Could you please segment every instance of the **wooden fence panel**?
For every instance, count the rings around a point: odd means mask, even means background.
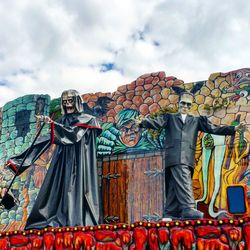
[[[164,198],[164,182],[163,159],[162,154],[158,152],[159,153],[149,153],[134,155],[127,155],[115,157],[111,157],[102,161],[102,190],[103,210],[105,222],[109,223],[116,222],[123,222],[130,223],[141,220],[158,220],[162,217]]]

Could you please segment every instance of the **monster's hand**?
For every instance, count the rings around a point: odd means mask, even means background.
[[[144,116],[140,115],[135,118],[133,120],[136,126],[139,127],[140,125],[143,121],[143,117]]]
[[[160,149],[163,148],[165,136],[164,130],[158,130],[149,129],[145,130],[142,134],[142,136],[148,140],[156,149]]]
[[[103,130],[99,137],[97,139],[97,156],[102,156],[111,155],[113,149],[115,145],[115,141],[116,141],[120,134],[120,132],[115,126],[114,128],[114,124],[110,123],[105,123],[101,125]]]
[[[241,123],[236,126],[235,127],[235,131],[240,132],[244,132],[248,131],[248,128],[246,124]]]

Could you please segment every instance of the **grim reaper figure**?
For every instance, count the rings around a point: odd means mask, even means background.
[[[100,134],[101,129],[95,117],[82,113],[82,101],[78,92],[74,90],[68,90],[63,92],[61,98],[62,112],[63,116],[60,120],[54,121],[46,116],[38,116],[37,118],[51,125],[51,135],[40,137],[39,139],[29,151],[28,156],[25,151],[20,155],[9,159],[8,164],[11,169],[19,174],[29,167],[51,144],[56,144],[56,148],[53,155],[49,169],[31,212],[27,220],[26,229],[41,229],[45,227],[57,227],[87,225],[95,225],[100,223],[100,213],[101,209],[99,196],[96,157],[96,147],[95,149],[96,137]],[[20,170],[19,166],[25,156],[26,158]]]

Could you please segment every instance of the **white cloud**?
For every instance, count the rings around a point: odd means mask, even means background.
[[[33,93],[46,93],[56,98],[64,89],[75,88],[82,93],[95,92],[113,92],[120,85],[128,83],[144,73],[159,71],[165,71],[167,75],[173,75],[187,82],[207,79],[212,72],[225,72],[248,66],[250,31],[249,27],[250,19],[249,13],[250,9],[250,1],[242,0],[235,1],[231,0],[218,2],[214,0],[207,1],[189,0],[185,1],[155,0],[128,0],[124,1],[116,0],[105,1],[99,0],[86,1],[80,0],[69,1],[65,0],[58,1],[40,0],[35,1],[21,0],[0,1],[0,82],[4,82],[5,86],[0,86],[0,106],[11,100],[22,95]],[[114,69],[106,72],[101,72],[102,65],[106,63],[114,63]]]
[[[8,87],[4,86],[0,86],[1,100],[2,103],[4,104],[11,100],[13,100],[16,96],[15,89],[12,89]]]

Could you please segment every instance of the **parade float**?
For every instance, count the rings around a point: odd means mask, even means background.
[[[193,185],[197,208],[205,213],[205,218],[198,220],[174,220],[170,222],[162,222],[163,205],[165,201],[164,190],[164,162],[168,160],[164,153],[164,131],[139,128],[134,124],[138,116],[156,117],[164,113],[177,111],[178,97],[175,86],[188,91],[195,89],[194,103],[190,113],[196,116],[207,116],[213,124],[237,126],[240,122],[250,125],[250,68],[245,68],[225,73],[212,73],[207,80],[187,83],[173,76],[168,76],[164,71],[145,74],[128,84],[120,86],[114,93],[82,93],[84,112],[96,117],[101,122],[102,132],[96,142],[98,175],[102,204],[102,223],[94,226],[86,225],[75,227],[51,228],[24,230],[27,219],[46,174],[54,148],[48,150],[28,169],[15,179],[9,190],[17,202],[12,208],[7,209],[3,205],[0,209],[0,249],[198,249],[250,249],[250,213],[248,207],[250,187],[249,149],[250,131],[237,133],[233,136],[220,136],[203,133],[199,133],[196,150],[196,165],[193,177]],[[5,104],[1,109],[0,122],[1,135],[0,139],[1,191],[13,181],[13,173],[4,167],[6,160],[12,156],[19,154],[29,147],[41,127],[41,122],[36,119],[36,115],[52,115],[56,119],[60,117],[60,98],[51,99],[49,95],[34,94],[23,96]],[[50,128],[46,124],[41,131],[41,135],[47,134]]]

